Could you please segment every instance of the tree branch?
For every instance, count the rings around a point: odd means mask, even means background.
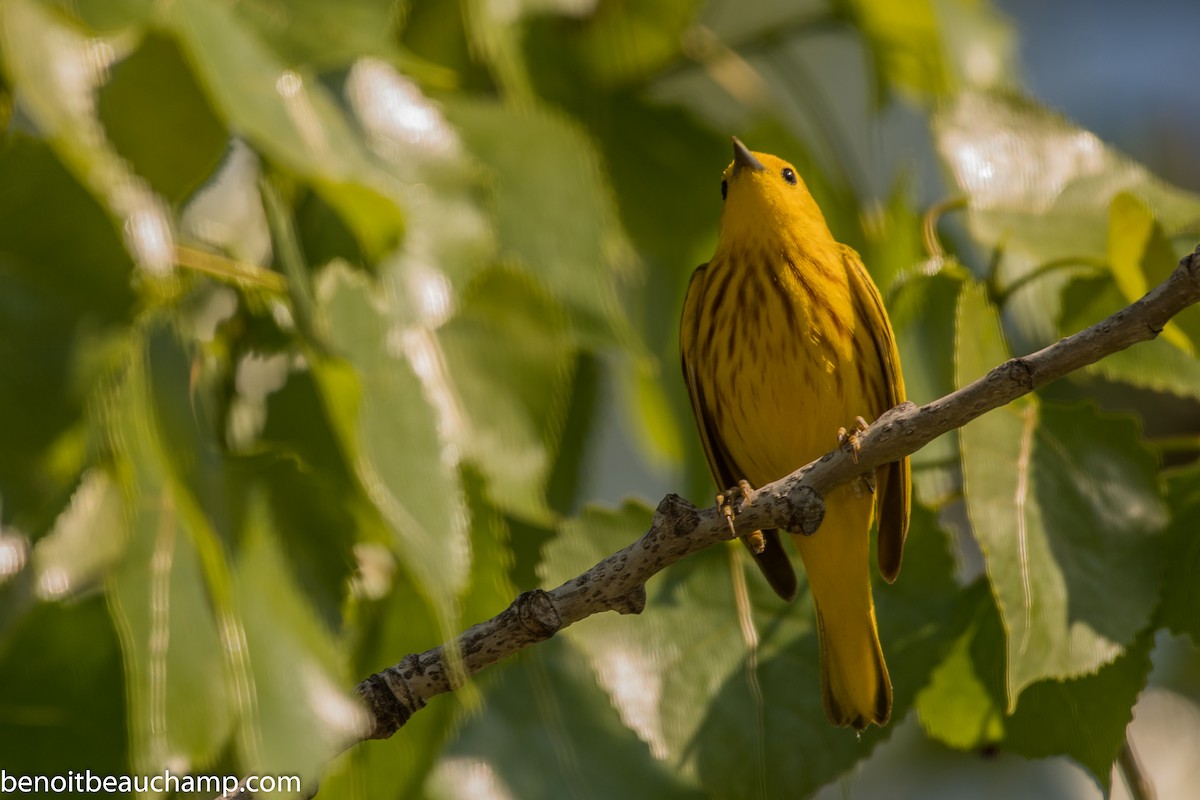
[[[816,532],[824,513],[822,497],[831,490],[881,465],[911,454],[939,436],[1052,381],[1122,349],[1157,336],[1171,317],[1200,299],[1200,250],[1198,246],[1162,283],[1133,304],[1098,323],[1037,352],[1005,362],[971,384],[921,407],[906,402],[886,412],[861,435],[857,463],[842,449],[835,450],[779,480],[759,488],[738,502],[732,524],[717,508],[698,509],[675,494],[668,495],[658,504],[651,527],[641,538],[555,589],[526,591],[498,616],[473,626],[451,642],[419,654],[408,655],[397,664],[367,678],[356,688],[371,714],[371,725],[364,738],[389,738],[435,695],[455,690],[470,676],[599,611],[640,614],[645,604],[645,581],[672,563],[712,545],[759,529],[778,528],[808,534]]]

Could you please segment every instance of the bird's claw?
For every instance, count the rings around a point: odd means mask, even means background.
[[[740,479],[737,486],[727,489],[716,496],[716,504],[725,517],[732,537],[737,535],[734,523],[738,508],[753,492],[753,488],[746,479]],[[765,539],[759,530],[741,537],[755,553],[762,553],[765,548]]]
[[[849,431],[844,427],[839,427],[837,433],[837,438],[840,446],[849,452],[851,458],[854,464],[858,464],[858,454],[861,447],[859,440],[860,435],[866,431],[869,427],[864,418],[860,415],[855,417],[855,425],[853,430]]]

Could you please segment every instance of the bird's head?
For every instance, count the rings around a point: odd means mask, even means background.
[[[721,187],[724,204],[721,217],[720,238],[722,244],[742,243],[755,240],[770,247],[776,237],[795,238],[810,244],[832,242],[832,238],[822,213],[795,167],[776,156],[759,152],[752,152],[736,137],[732,137],[734,159],[724,172]]]

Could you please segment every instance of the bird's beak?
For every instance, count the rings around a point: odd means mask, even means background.
[[[748,169],[754,171],[761,171],[766,170],[764,166],[735,135],[732,139],[734,154],[733,175],[735,176],[744,169]]]

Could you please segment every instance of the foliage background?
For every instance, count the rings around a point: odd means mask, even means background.
[[[1164,796],[1196,782],[1195,764],[1170,757],[1200,739],[1199,596],[1200,311],[1185,314],[1161,336],[943,438],[915,457],[918,504],[901,581],[877,590],[881,628],[897,694],[892,726],[859,737],[827,726],[818,704],[815,635],[806,599],[781,607],[734,548],[715,548],[653,580],[641,618],[593,618],[430,705],[391,741],[360,745],[328,764],[357,723],[347,691],[360,678],[500,610],[520,590],[564,580],[639,535],[664,490],[706,501],[711,492],[677,372],[675,326],[687,276],[713,249],[729,132],[797,163],[839,237],[861,251],[890,303],[912,400],[925,401],[1110,312],[1154,283],[1200,238],[1200,202],[1032,98],[1021,77],[1014,24],[986,2],[577,2],[4,0],[0,13],[0,766],[10,773],[302,773],[330,797],[736,797],[823,796],[1096,797],[1105,788],[1139,696],[1134,732]],[[955,197],[935,219],[943,253],[926,253],[920,224],[928,206]],[[1196,187],[1196,161],[1156,165]],[[1125,108],[1117,66],[1110,103]]]

